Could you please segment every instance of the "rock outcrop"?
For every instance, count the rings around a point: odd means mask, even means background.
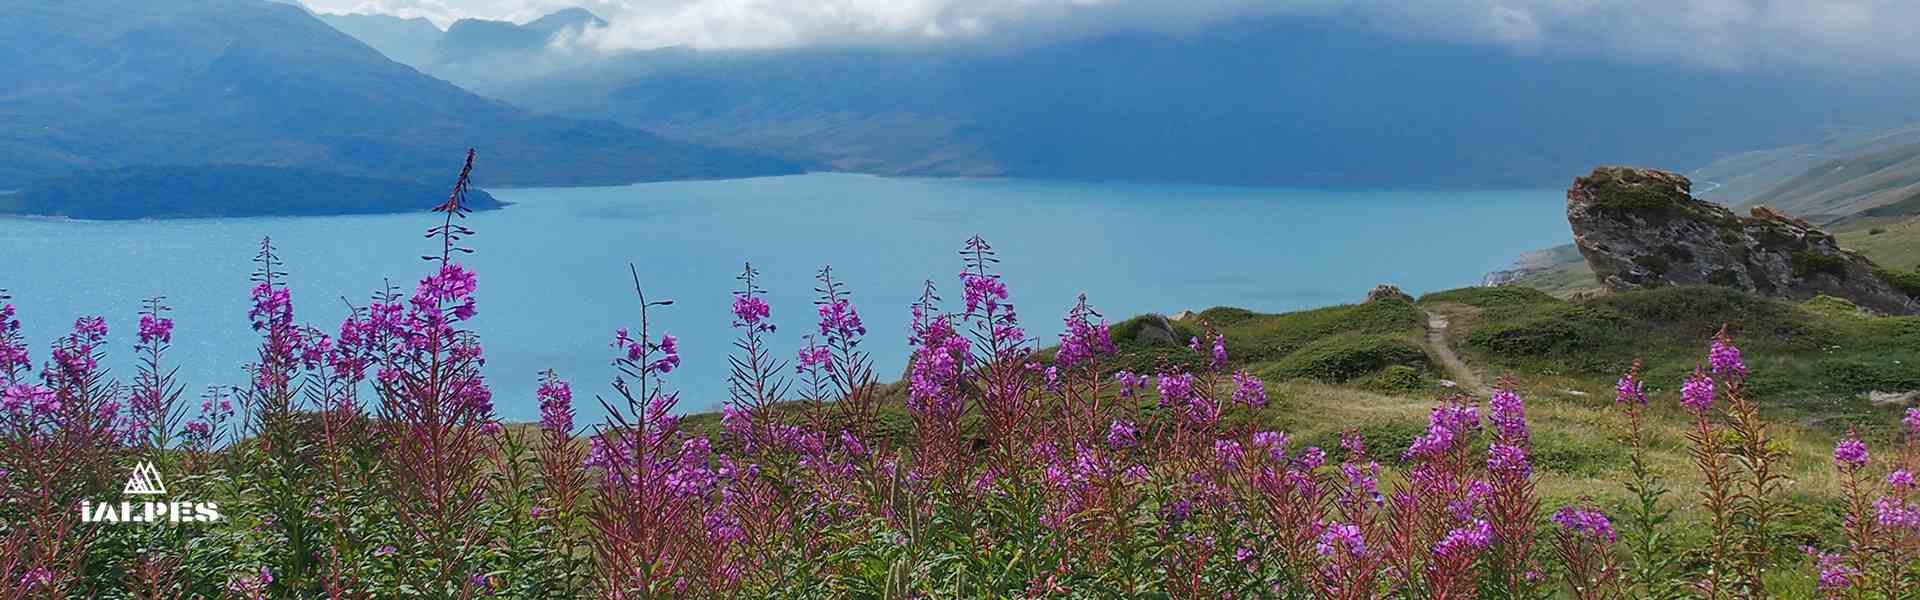
[[[1382,283],[1370,290],[1367,294],[1364,301],[1366,303],[1371,303],[1382,300],[1393,299],[1397,299],[1411,303],[1414,302],[1414,298],[1396,286],[1390,284]]]
[[[1889,275],[1867,258],[1838,246],[1833,236],[1791,216],[1759,206],[1751,210],[1751,216],[1740,216],[1720,205],[1692,198],[1687,177],[1665,171],[1602,166],[1588,176],[1577,178],[1567,194],[1567,214],[1578,249],[1604,287],[1617,291],[1673,285],[1714,284],[1800,300],[1824,294],[1847,299],[1858,305],[1881,313],[1920,314],[1920,299],[1890,282]]]

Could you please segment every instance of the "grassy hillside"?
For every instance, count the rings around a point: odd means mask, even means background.
[[[1696,184],[1696,191],[1702,198],[1734,205],[1744,205],[1782,183],[1801,175],[1829,161],[1854,157],[1920,143],[1920,124],[1910,124],[1889,129],[1855,129],[1836,132],[1816,142],[1748,151],[1721,157],[1704,166],[1686,173]]]
[[[1920,193],[1920,144],[1913,144],[1823,163],[1749,200],[1749,204],[1766,205],[1817,222],[1832,222],[1862,211],[1903,201]]]

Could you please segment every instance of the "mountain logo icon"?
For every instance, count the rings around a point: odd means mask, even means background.
[[[123,490],[124,494],[135,495],[160,495],[166,493],[166,488],[157,468],[150,461],[141,461],[135,468],[131,474]]]

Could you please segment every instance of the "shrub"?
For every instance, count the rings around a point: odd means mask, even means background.
[[[1846,262],[1842,258],[1811,250],[1798,250],[1791,255],[1791,271],[1795,277],[1804,277],[1815,274],[1824,274],[1842,278],[1846,277]]]
[[[1381,335],[1341,335],[1313,342],[1285,357],[1262,373],[1271,378],[1303,378],[1335,383],[1344,382],[1375,373],[1394,365],[1420,368],[1427,364],[1427,355],[1420,345],[1401,337]]]

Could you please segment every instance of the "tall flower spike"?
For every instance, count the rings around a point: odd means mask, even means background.
[[[1709,350],[1709,362],[1713,373],[1724,377],[1731,378],[1735,376],[1744,377],[1747,373],[1740,351],[1734,344],[1724,325],[1715,336]]]
[[[440,237],[442,242],[442,252],[440,256],[422,256],[426,260],[440,260],[443,264],[449,262],[454,252],[469,253],[474,251],[470,248],[458,246],[460,240],[475,233],[470,229],[454,222],[455,218],[464,218],[470,211],[465,202],[476,153],[471,147],[467,153],[464,164],[447,199],[433,208],[433,212],[443,213],[444,217],[442,225],[427,230],[427,237]]]

